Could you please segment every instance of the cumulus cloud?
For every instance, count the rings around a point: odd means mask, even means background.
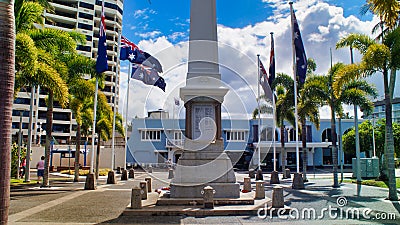
[[[274,0],[262,0],[273,9],[274,16],[265,21],[239,28],[234,28],[219,24],[218,28],[220,71],[222,75],[222,79],[231,90],[225,98],[223,107],[230,110],[222,115],[243,118],[243,113],[249,118],[253,110],[257,105],[256,101],[257,91],[257,53],[266,67],[268,67],[270,46],[270,32],[274,32],[276,63],[276,72],[281,72],[292,75],[292,59],[291,32],[289,6],[286,1]],[[329,52],[331,47],[333,52],[333,62],[340,62],[349,63],[349,49],[344,49],[335,50],[335,43],[346,34],[355,32],[371,35],[371,28],[379,21],[375,17],[370,21],[363,21],[353,16],[344,16],[343,8],[318,0],[301,0],[294,4],[306,51],[307,57],[315,59],[317,66],[316,74],[326,74],[330,67],[330,57]],[[189,35],[179,32],[172,33],[164,36],[148,36],[149,40],[141,41],[138,46],[159,59],[166,71],[162,74],[167,84],[166,94],[156,88],[147,86],[138,81],[131,81],[131,90],[129,98],[133,102],[129,106],[129,118],[136,116],[143,117],[151,110],[162,108],[171,112],[173,111],[173,97],[179,97],[179,88],[185,85],[187,66],[188,43],[184,42],[173,44],[176,36]],[[330,112],[328,108],[324,106],[321,110],[321,118],[330,118]],[[370,78],[371,83],[382,83],[381,76],[377,75]],[[179,112],[180,116],[184,116],[184,109],[181,104]],[[356,55],[356,60],[360,60],[360,54]],[[245,104],[237,104],[239,100]]]

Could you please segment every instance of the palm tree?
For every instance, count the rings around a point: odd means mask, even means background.
[[[0,27],[0,86],[1,84],[0,93],[1,98],[0,111],[0,130],[1,134],[0,141],[0,178],[0,224],[7,224],[10,198],[10,184],[11,164],[10,160],[11,150],[11,137],[12,115],[13,96],[14,92],[13,88],[14,84],[15,68],[14,69],[15,59],[15,35],[13,9],[13,0],[0,1],[0,21],[2,21]]]
[[[384,36],[382,44],[380,44],[369,38],[365,35],[358,35],[363,38],[357,39],[359,45],[354,47],[360,51],[363,56],[360,64],[354,66],[350,73],[356,74],[354,76],[359,75],[370,76],[378,72],[382,73],[384,85],[386,125],[386,162],[388,169],[389,185],[389,194],[388,198],[391,200],[396,200],[398,199],[397,195],[395,177],[394,158],[394,144],[392,122],[392,94],[390,89],[393,84],[394,87],[394,80],[391,79],[389,85],[389,71],[398,69],[400,66],[400,61],[399,57],[400,51],[399,44],[400,46],[400,29],[398,27],[390,31]],[[349,43],[347,39],[350,35],[340,40],[344,43]]]

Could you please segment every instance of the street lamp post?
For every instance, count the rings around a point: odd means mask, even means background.
[[[373,122],[372,127],[372,133],[373,149],[373,157],[376,157],[376,153],[375,138],[374,130],[375,126],[375,113],[373,113],[372,116],[372,124]]]
[[[22,138],[22,122],[23,116],[23,112],[21,109],[20,114],[19,130],[18,139],[18,154],[17,169],[17,173],[16,178],[19,179],[20,177],[20,170],[21,158],[21,154]]]

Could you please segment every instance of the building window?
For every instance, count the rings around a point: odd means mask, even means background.
[[[81,7],[93,10],[94,9],[94,5],[88,3],[82,2],[80,2],[79,5]]]
[[[161,139],[161,131],[159,130],[155,130],[151,131],[147,130],[142,130],[141,133],[141,140],[144,141],[160,141]]]
[[[79,12],[79,17],[82,18],[86,19],[93,20],[93,15],[87,14],[88,13]]]
[[[246,132],[244,131],[227,131],[226,136],[226,140],[229,141],[245,141],[245,136]]]
[[[182,140],[182,132],[180,131],[175,131],[174,134],[174,140]]]
[[[80,23],[78,23],[78,28],[82,29],[89,30],[91,31],[93,28],[93,26],[91,25]]]

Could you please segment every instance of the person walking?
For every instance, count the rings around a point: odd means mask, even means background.
[[[26,166],[26,160],[25,156],[22,160],[20,167],[21,168],[20,171],[20,177],[24,177],[25,176]]]
[[[38,179],[37,184],[39,184],[43,178],[44,174],[44,161],[45,157],[43,156],[41,156],[41,160],[38,162],[36,166],[37,170],[37,175]]]

